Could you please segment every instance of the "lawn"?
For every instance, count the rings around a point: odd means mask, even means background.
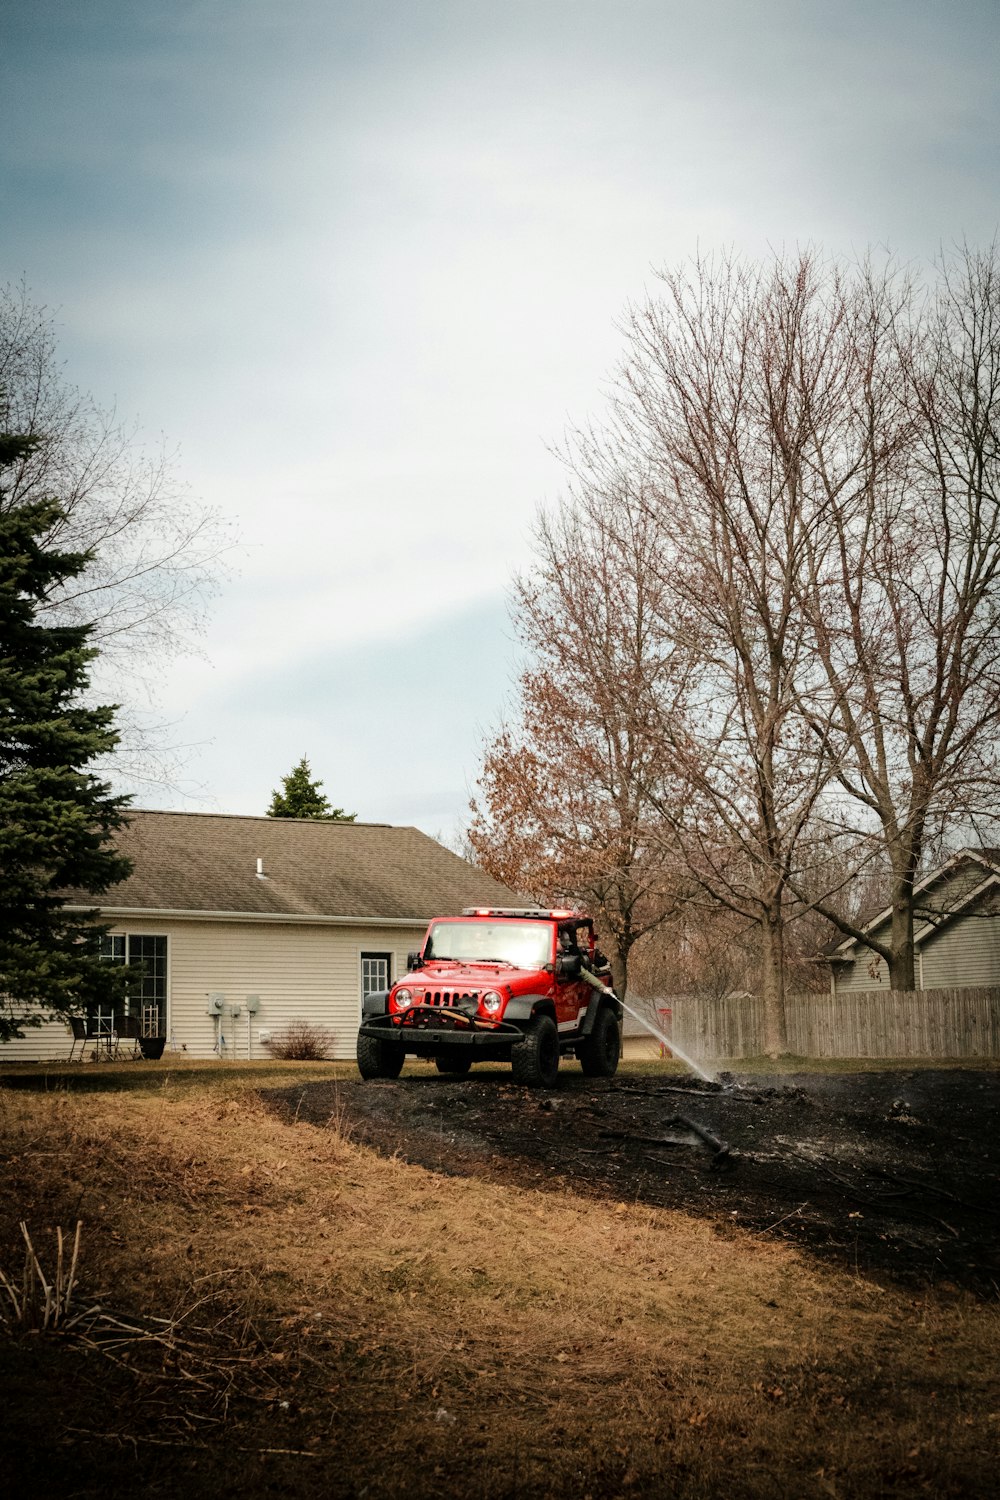
[[[55,1229],[82,1223],[78,1282],[64,1328],[40,1332],[17,1323],[11,1295],[0,1289],[6,1472],[15,1495],[412,1496],[832,1496],[984,1495],[995,1492],[1000,1406],[996,1361],[998,1305],[950,1286],[903,1288],[838,1269],[767,1233],[718,1226],[673,1210],[430,1170],[360,1145],[333,1088],[328,1119],[278,1118],[257,1090],[356,1076],[346,1065],[159,1065],[11,1071],[4,1081],[48,1086],[0,1088],[0,1266],[22,1299],[23,1220],[47,1276],[55,1264]]]

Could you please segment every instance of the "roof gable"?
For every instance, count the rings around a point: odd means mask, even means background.
[[[963,848],[914,885],[915,941],[917,945],[956,917],[987,892],[1000,886],[1000,849],[985,848]],[[863,946],[858,939],[847,937],[837,943],[828,954],[828,958],[850,958],[857,949]],[[864,931],[875,937],[891,922],[892,907],[886,907],[864,926]]]
[[[519,896],[415,828],[386,825],[134,810],[115,841],[134,864],[132,876],[98,898],[83,892],[69,893],[69,900],[99,906],[102,911],[137,910],[289,917],[427,920],[478,903],[509,904]]]

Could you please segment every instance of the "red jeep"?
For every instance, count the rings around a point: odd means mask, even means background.
[[[532,908],[467,908],[462,915],[432,920],[420,951],[409,955],[408,974],[389,990],[366,995],[357,1046],[357,1063],[364,1079],[398,1077],[406,1055],[433,1059],[441,1073],[464,1077],[473,1061],[511,1061],[515,1082],[549,1088],[556,1080],[560,1054],[575,1054],[587,1076],[610,1077],[616,1072],[620,1047],[621,1007],[607,982],[594,973],[607,965],[596,953],[592,919],[579,911]]]

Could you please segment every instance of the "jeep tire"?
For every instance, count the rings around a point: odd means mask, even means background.
[[[512,1071],[514,1082],[531,1087],[552,1087],[556,1082],[559,1063],[559,1037],[555,1021],[546,1013],[533,1018],[525,1029],[523,1038],[514,1045],[511,1052]]]
[[[576,1051],[584,1076],[610,1078],[616,1073],[619,1061],[620,1045],[620,1033],[617,1017],[609,1006],[605,1005],[599,1010],[592,1032],[578,1044]]]
[[[366,1080],[380,1078],[394,1079],[398,1077],[402,1069],[405,1057],[404,1048],[379,1038],[359,1034],[357,1041],[357,1062],[362,1078]]]
[[[467,1050],[456,1050],[439,1053],[434,1060],[438,1072],[455,1077],[466,1077],[470,1070],[472,1061]]]

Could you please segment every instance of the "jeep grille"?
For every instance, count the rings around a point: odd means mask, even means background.
[[[464,1000],[473,1002],[478,1006],[480,995],[476,992],[465,992],[441,990],[427,990],[421,995],[414,994],[414,1002],[435,1006],[445,1006],[454,1007]]]

